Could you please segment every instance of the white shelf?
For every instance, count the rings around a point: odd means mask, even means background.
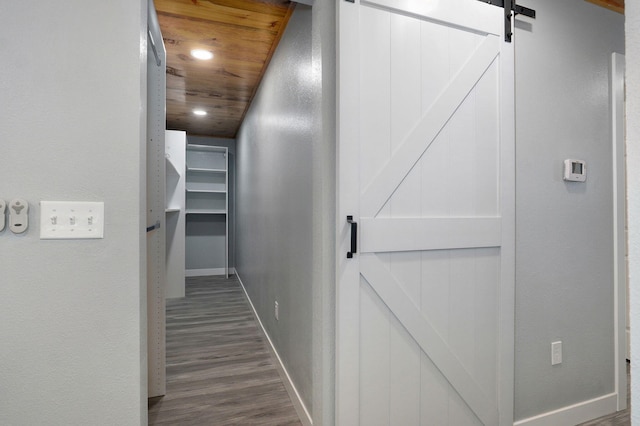
[[[186,214],[227,214],[226,210],[216,210],[196,209],[188,209],[187,211],[186,209]]]
[[[223,190],[217,190],[197,189],[186,189],[186,192],[191,193],[202,193],[221,194],[226,194],[227,191]]]
[[[165,286],[165,295],[167,299],[185,297],[185,284],[184,280],[185,266],[186,217],[185,213],[186,203],[185,183],[187,174],[185,170],[186,154],[186,132],[167,130],[165,136],[166,189],[165,208],[165,231],[166,243],[165,247],[166,253],[166,262],[167,268]]]
[[[187,171],[191,172],[206,173],[218,173],[225,174],[227,170],[223,169],[217,169],[199,168],[187,167]]]
[[[165,159],[167,174],[172,174],[178,177],[178,179],[181,175],[181,174],[170,159],[171,158],[165,157]]]
[[[198,151],[205,151],[216,152],[225,153],[227,152],[227,148],[223,147],[204,145],[191,144],[187,144],[187,150]]]

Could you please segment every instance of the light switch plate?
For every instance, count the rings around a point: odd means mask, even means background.
[[[59,201],[40,201],[40,239],[99,239],[104,238],[104,202],[81,202]]]

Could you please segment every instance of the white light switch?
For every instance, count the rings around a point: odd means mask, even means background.
[[[100,239],[104,237],[104,202],[80,202],[58,201],[41,201],[40,204],[40,239]]]

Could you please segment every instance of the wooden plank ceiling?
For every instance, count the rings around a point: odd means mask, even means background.
[[[154,0],[167,54],[167,129],[186,130],[188,134],[230,138],[235,136],[275,48],[282,35],[295,4],[287,0]],[[214,56],[211,60],[198,60],[191,56],[191,49],[203,49],[212,52]],[[207,112],[207,116],[197,116],[192,113],[196,108]]]
[[[154,0],[167,54],[167,129],[186,130],[188,134],[228,138],[234,138],[265,70],[285,28],[295,4],[287,0]],[[594,3],[624,14],[624,0],[586,0]],[[213,59],[204,61],[193,58],[190,53],[192,49],[203,49],[214,53]],[[197,116],[192,113],[196,108],[207,112],[207,116]]]
[[[587,1],[596,4],[623,14],[624,14],[624,0],[585,0]]]

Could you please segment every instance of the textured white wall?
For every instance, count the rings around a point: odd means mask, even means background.
[[[312,66],[311,33],[312,11],[308,6],[297,5],[237,136],[237,211],[236,268],[260,317],[306,405],[311,411],[312,399],[312,291],[314,264],[312,237],[314,211],[332,213],[314,205],[313,164],[313,127],[312,104],[318,81],[313,79]],[[281,317],[277,322],[274,315],[274,303],[277,299]]]
[[[632,411],[632,424],[640,424],[640,396],[640,226],[640,2],[630,1],[625,4],[626,26],[626,106],[627,124],[626,128],[628,215],[629,239],[628,243],[629,255],[631,340],[631,406],[637,408]]]
[[[6,200],[19,196],[31,202],[31,228],[20,237],[6,230],[0,233],[0,425],[58,424],[63,425],[146,425],[146,331],[141,328],[146,315],[140,284],[146,273],[141,268],[144,243],[143,177],[144,133],[143,108],[146,50],[141,51],[141,37],[146,37],[146,1],[123,0],[101,1],[64,0],[53,2],[29,1],[3,2],[0,12],[0,56],[3,62],[0,80],[0,197]],[[105,238],[101,240],[44,241],[39,239],[39,200],[81,200],[105,202]]]
[[[527,6],[537,10],[537,19],[518,18],[516,33],[516,150],[517,154],[516,309],[515,417],[520,420],[614,392],[614,335],[612,153],[609,101],[609,65],[612,52],[624,53],[624,16],[581,0],[530,0]],[[586,183],[569,183],[562,180],[563,160],[567,158],[584,159],[589,166]],[[551,341],[563,340],[563,364],[552,367],[550,360]]]
[[[298,5],[275,55],[238,138],[238,257],[237,266],[255,305],[299,391],[312,415],[314,425],[334,425],[335,279],[335,209],[336,171],[335,154],[336,132],[336,82],[335,43],[336,3],[327,1],[314,2],[313,9]],[[273,320],[273,300],[279,296],[280,309],[287,314],[277,322]]]

